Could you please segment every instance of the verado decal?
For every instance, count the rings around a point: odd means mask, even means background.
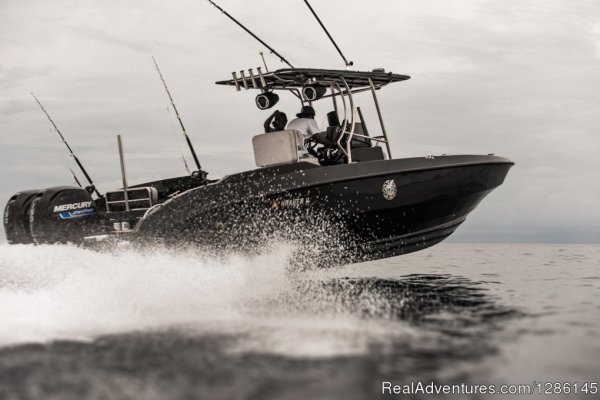
[[[71,212],[62,212],[59,214],[61,219],[68,219],[87,216],[91,215],[96,214],[96,213],[95,209],[91,208],[87,208],[89,209],[78,210]]]
[[[307,198],[294,198],[292,199],[275,200],[272,204],[271,208],[277,209],[278,208],[300,208],[309,204],[311,199]]]
[[[88,201],[89,202],[84,202],[74,203],[68,204],[58,205],[54,207],[53,212],[61,212],[65,211],[81,209],[86,208],[91,206],[92,202]]]

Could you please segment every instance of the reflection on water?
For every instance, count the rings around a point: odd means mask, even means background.
[[[48,344],[22,345],[0,350],[0,398],[144,398],[155,399],[192,397],[217,399],[242,398],[272,399],[333,398],[363,399],[378,396],[382,380],[404,382],[435,377],[451,379],[453,371],[448,368],[463,362],[474,361],[495,353],[499,343],[495,336],[504,321],[519,315],[516,311],[498,305],[480,284],[459,276],[423,274],[403,276],[397,279],[361,278],[335,278],[294,276],[289,290],[249,301],[239,311],[239,318],[216,321],[207,320],[148,331],[104,336],[90,342],[56,341]]]
[[[352,313],[366,318],[373,317],[402,320],[421,325],[436,318],[435,315],[442,313],[449,313],[461,319],[469,317],[484,320],[506,314],[511,311],[501,309],[486,293],[486,289],[482,288],[478,282],[473,282],[466,278],[452,275],[414,274],[394,279],[366,278],[340,278],[301,286],[299,291],[309,297],[322,296],[324,306],[333,305],[340,305]],[[461,322],[458,326],[464,326]]]

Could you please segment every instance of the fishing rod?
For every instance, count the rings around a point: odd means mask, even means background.
[[[188,174],[191,174],[187,161],[185,157],[181,148],[180,138],[179,137],[175,131],[175,126],[173,122],[173,119],[171,115],[170,109],[167,105],[166,110],[168,114],[172,133],[175,135],[178,146],[184,166]]]
[[[188,165],[186,160],[184,156],[183,155],[182,153],[181,156],[184,164],[185,170],[186,168],[187,173],[191,175],[191,172]]]
[[[193,146],[187,134],[177,109],[175,105],[166,83],[156,61],[154,57],[152,57],[154,64],[166,91],[176,115],[183,132],[183,134],[189,147],[198,170],[201,170],[201,166]]]
[[[210,3],[218,9],[234,22],[248,33],[268,49],[272,53],[279,57],[281,61],[287,64],[290,68],[294,68],[292,64],[290,63],[281,55],[275,50],[267,44],[256,35],[247,28],[228,13],[219,6],[212,1],[213,0],[208,0],[209,4]]]
[[[45,114],[57,133],[58,133],[62,141],[77,164],[90,184],[90,189],[94,191],[98,196],[98,197],[102,197],[101,193],[98,191],[89,175],[75,154],[54,122],[46,110],[36,96],[32,92],[31,94],[37,103]]]
[[[322,28],[344,61],[347,68],[353,65],[353,62],[347,60],[335,41],[334,40],[320,19],[309,3],[308,0],[304,0],[305,3],[308,7]]]
[[[72,176],[77,184],[80,188],[84,188],[83,187],[75,174],[73,170],[70,167],[68,168],[71,173]]]

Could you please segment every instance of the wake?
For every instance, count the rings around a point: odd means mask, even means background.
[[[244,305],[277,295],[290,289],[285,264],[293,251],[288,245],[277,246],[260,255],[249,257],[234,255],[217,259],[201,252],[188,251],[181,253],[160,249],[142,252],[121,250],[110,253],[102,253],[69,246],[4,245],[0,246],[0,345],[44,341],[63,338],[84,340],[111,333],[160,328],[176,324],[197,323],[218,319],[235,319]]]

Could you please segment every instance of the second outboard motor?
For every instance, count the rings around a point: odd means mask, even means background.
[[[65,243],[69,242],[76,243],[82,242],[85,236],[97,233],[100,224],[96,205],[90,194],[86,190],[75,187],[55,187],[40,191],[32,202],[29,212],[29,224],[32,237],[35,243]]]
[[[9,244],[28,244],[33,243],[29,223],[29,209],[39,190],[25,190],[12,195],[4,209],[3,222],[7,240]]]

